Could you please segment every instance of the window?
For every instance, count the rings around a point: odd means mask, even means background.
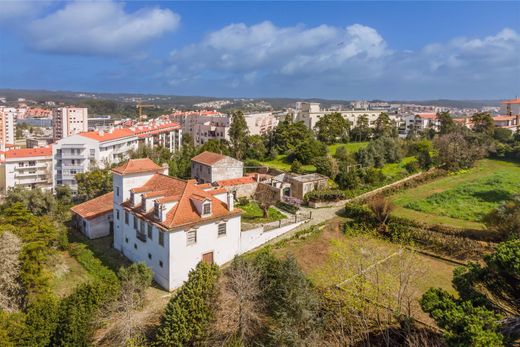
[[[119,210],[116,210],[116,219],[119,220],[120,216],[120,214]]]
[[[95,149],[90,149],[90,155],[91,157],[95,156]]]
[[[128,237],[125,237],[125,242],[128,243]]]
[[[158,241],[159,245],[164,246],[164,233],[160,231],[159,232],[159,236]]]
[[[116,196],[119,196],[119,188],[120,187],[116,186]]]
[[[203,204],[203,214],[206,215],[211,214],[211,204],[208,202]]]
[[[196,230],[191,230],[187,232],[187,245],[192,245],[196,243],[197,239],[197,234]]]
[[[134,243],[134,249],[138,250],[137,249],[137,244]]]
[[[163,262],[161,261],[159,261],[159,265],[162,269],[163,265]]]
[[[151,253],[148,253],[148,259],[150,259],[151,261],[152,257]]]
[[[153,230],[153,228],[151,224],[148,224],[147,227],[147,231],[148,237],[151,241],[152,240]]]
[[[221,236],[225,236],[226,234],[226,223],[224,222],[225,223],[218,224],[218,234],[219,238]]]
[[[144,234],[145,232],[145,223],[142,219],[140,222],[140,232]]]
[[[138,230],[138,221],[136,216],[134,214],[133,219],[133,225],[135,230]]]
[[[125,211],[125,224],[127,224],[128,226],[129,222],[129,215],[127,211]]]

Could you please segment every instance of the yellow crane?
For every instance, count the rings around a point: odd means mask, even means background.
[[[142,111],[143,107],[150,107],[154,108],[157,106],[153,105],[145,104],[141,104],[141,102],[138,102],[136,106],[136,108],[138,115],[138,120],[141,121],[143,120],[143,116]]]

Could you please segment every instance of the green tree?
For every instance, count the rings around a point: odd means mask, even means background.
[[[504,128],[496,128],[494,129],[493,138],[503,143],[507,143],[511,141],[513,137],[513,133],[510,129]]]
[[[387,113],[382,112],[376,120],[375,123],[375,127],[373,131],[374,137],[378,138],[381,137],[397,137],[397,127],[394,121],[391,120]]]
[[[456,132],[440,136],[434,140],[434,147],[436,151],[438,165],[443,168],[451,171],[455,171],[472,167],[475,161],[483,156],[483,147],[476,143],[472,143],[461,133]]]
[[[206,142],[197,149],[197,152],[200,153],[207,151],[221,154],[226,155],[230,155],[231,153],[231,149],[228,142],[226,140],[216,139],[211,139]]]
[[[489,213],[484,220],[489,229],[497,231],[503,239],[516,238],[520,239],[520,195],[515,195],[509,200],[504,202],[498,207]]]
[[[246,147],[245,158],[249,159],[258,160],[264,160],[267,156],[267,149],[265,145],[265,138],[260,135],[251,135],[246,138]]]
[[[90,171],[83,173],[78,173],[75,177],[77,182],[78,190],[78,195],[84,200],[89,200],[112,191],[113,187],[112,182],[112,174],[109,169],[94,169]]]
[[[350,124],[339,112],[333,112],[335,113],[326,114],[319,119],[314,128],[316,133],[317,139],[327,144],[333,144],[339,141],[344,142],[348,141],[348,135],[350,128]]]
[[[316,140],[311,138],[301,142],[294,147],[290,152],[288,157],[290,161],[297,160],[306,165],[311,163],[314,158],[321,156],[325,156],[327,153],[327,148],[325,144]]]
[[[39,188],[33,189],[28,189],[21,186],[17,186],[10,189],[6,195],[4,205],[12,205],[16,203],[20,203],[28,208],[31,213],[37,216],[41,216],[49,214],[56,208],[56,201],[51,192],[43,190]]]
[[[249,131],[244,115],[241,111],[234,111],[231,118],[231,123],[229,131],[230,140],[235,158],[241,160],[243,157],[247,148],[247,136],[249,135]]]
[[[155,338],[157,345],[162,346],[186,346],[202,341],[208,332],[207,329],[210,323],[213,321],[217,294],[217,282],[219,275],[219,268],[215,265],[201,262],[189,274],[188,279],[169,302],[166,308]]]
[[[419,165],[422,170],[426,170],[430,169],[433,165],[433,159],[430,153],[431,153],[432,149],[431,142],[427,141],[420,141],[417,145],[417,153],[416,155],[417,161]]]
[[[291,164],[290,171],[294,173],[301,173],[303,168],[302,169],[302,165],[296,158]]]
[[[272,134],[270,139],[271,147],[274,147],[280,154],[284,153],[285,154],[294,149],[303,142],[314,140],[314,135],[312,130],[308,129],[303,122],[292,122],[285,120],[278,125]]]
[[[452,117],[449,113],[450,112],[444,111],[446,112],[438,112],[436,115],[440,123],[440,126],[439,133],[443,135],[446,134],[453,132],[455,129],[456,125]]]
[[[370,138],[372,134],[372,130],[370,127],[368,115],[364,114],[359,117],[356,122],[355,127],[353,127],[350,133],[351,140],[356,141],[366,141]]]
[[[472,116],[471,120],[473,124],[473,131],[484,134],[490,136],[492,136],[494,132],[495,125],[492,116],[488,113],[482,112],[480,113],[476,113]]]
[[[330,177],[333,181],[338,174],[339,170],[338,163],[336,159],[330,156],[321,156],[313,159],[313,164],[316,168],[316,172],[324,175]]]

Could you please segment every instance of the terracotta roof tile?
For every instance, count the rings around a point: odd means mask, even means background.
[[[148,158],[141,159],[135,159],[129,160],[125,163],[111,170],[114,172],[123,175],[128,174],[159,171],[164,169],[162,167],[156,164]]]
[[[104,132],[102,133],[98,131],[83,132],[78,134],[80,135],[100,142],[116,140],[122,138],[135,136],[135,132],[128,128],[118,128],[110,132]]]
[[[255,178],[251,176],[246,176],[248,177],[244,177],[229,179],[217,181],[218,185],[223,187],[230,186],[234,186],[239,185],[248,184],[256,182]]]
[[[46,147],[44,148],[31,148],[15,149],[9,150],[5,152],[5,158],[8,159],[20,158],[29,157],[52,156],[52,147]]]
[[[83,218],[87,220],[92,219],[109,212],[113,210],[113,192],[111,192],[77,205],[71,208],[71,211],[77,214]]]
[[[207,151],[205,151],[190,159],[193,161],[207,165],[212,165],[216,163],[221,160],[226,158],[226,156],[221,154],[216,153]]]
[[[501,103],[503,104],[520,104],[520,98],[515,98],[517,99],[506,100]]]
[[[437,115],[434,113],[420,113],[415,116],[418,117],[422,119],[437,119]]]

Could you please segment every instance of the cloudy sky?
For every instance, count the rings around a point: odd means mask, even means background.
[[[44,1],[32,2],[0,0],[0,88],[13,88],[113,92],[128,92],[239,97],[314,97],[352,99],[423,99],[446,98],[482,99],[509,98],[520,95],[520,2],[196,2]]]

